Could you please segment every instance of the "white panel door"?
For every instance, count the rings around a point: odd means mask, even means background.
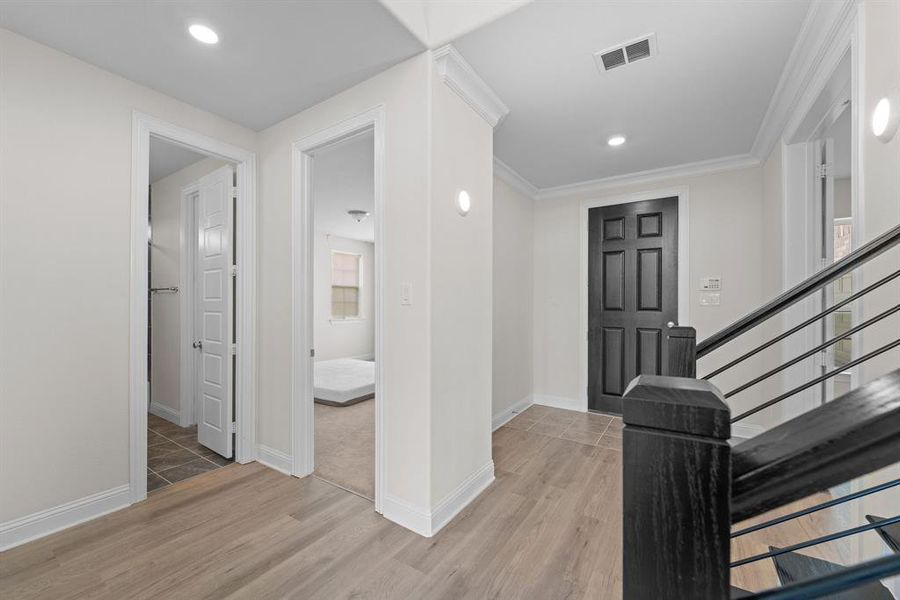
[[[197,211],[199,242],[197,277],[198,281],[200,356],[199,381],[198,442],[229,459],[233,452],[231,425],[233,420],[232,383],[231,329],[233,305],[233,288],[231,279],[233,214],[232,207],[233,168],[228,165],[200,179]]]

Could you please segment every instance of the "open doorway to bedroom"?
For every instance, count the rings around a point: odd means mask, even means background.
[[[375,407],[378,400],[375,394],[375,368],[378,357],[375,348],[375,256],[374,133],[370,128],[316,151],[312,160],[313,272],[313,386],[315,433],[315,475],[374,502],[375,492]]]

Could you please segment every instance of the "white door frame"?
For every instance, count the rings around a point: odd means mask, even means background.
[[[180,245],[181,250],[180,307],[181,349],[180,360],[180,426],[187,427],[197,422],[195,400],[198,378],[196,353],[191,346],[198,338],[196,330],[196,302],[197,294],[195,277],[197,254],[197,237],[196,204],[200,188],[196,181],[181,189],[181,207],[180,216],[181,220]]]
[[[313,360],[311,354],[313,348],[314,274],[314,219],[311,176],[314,152],[369,130],[374,131],[374,204],[375,234],[374,263],[375,287],[374,291],[375,347],[375,510],[381,514],[385,474],[384,455],[385,405],[388,400],[384,393],[383,315],[384,247],[384,106],[378,106],[292,143],[292,266],[293,287],[292,298],[292,359],[291,374],[292,474],[299,477],[310,475],[314,469],[314,437]]]
[[[849,56],[850,74],[845,91],[851,101],[851,192],[853,249],[857,247],[863,238],[863,164],[860,140],[866,125],[864,116],[860,110],[864,85],[864,66],[862,54],[864,30],[862,16],[865,5],[859,4],[847,13],[815,69],[809,76],[809,84],[794,107],[782,136],[783,146],[782,170],[783,186],[782,212],[784,229],[782,237],[782,288],[787,289],[818,271],[821,267],[815,247],[818,238],[816,216],[820,209],[816,206],[815,173],[815,142],[846,109],[839,99],[829,105],[821,100],[843,60]],[[783,361],[789,360],[821,341],[816,328],[809,328],[784,341],[781,352]],[[818,385],[781,404],[781,420],[788,419],[818,406]],[[780,315],[783,330],[816,314],[822,309],[816,297],[809,297]],[[807,360],[792,368],[799,379],[807,381],[818,375],[813,361]],[[864,299],[860,299],[851,305],[853,322],[859,323]],[[853,287],[857,290],[862,288],[861,270],[857,269],[852,275]],[[853,354],[862,346],[863,331],[853,335]],[[859,384],[859,366],[851,368],[851,388]],[[782,382],[786,381],[789,371],[782,376]]]
[[[129,375],[130,491],[132,504],[146,499],[147,440],[146,435],[148,398],[146,361],[148,290],[147,284],[148,232],[149,143],[151,136],[211,156],[236,163],[239,196],[236,256],[238,275],[236,300],[237,340],[236,380],[235,390],[237,427],[235,450],[236,461],[240,463],[250,462],[256,458],[255,325],[256,318],[256,154],[251,152],[134,110],[132,118],[131,266],[130,289],[130,370]]]
[[[584,412],[588,411],[588,327],[588,306],[589,210],[594,208],[673,197],[678,197],[678,325],[683,326],[690,326],[690,205],[688,186],[675,186],[620,195],[616,195],[586,200],[581,202],[579,231],[580,243],[580,330],[582,334],[579,355],[579,380],[581,384],[579,400],[580,410]]]

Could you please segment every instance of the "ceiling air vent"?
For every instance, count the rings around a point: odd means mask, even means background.
[[[649,34],[640,38],[626,42],[610,48],[594,53],[594,57],[598,68],[602,71],[607,71],[640,60],[652,57],[657,54],[656,38],[655,34]]]

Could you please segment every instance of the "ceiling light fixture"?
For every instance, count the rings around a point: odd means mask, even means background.
[[[609,138],[607,142],[609,146],[614,146],[612,147],[620,146],[624,144],[626,140],[625,136],[621,135],[616,135]]]
[[[897,131],[900,124],[900,89],[892,89],[887,96],[880,99],[876,105],[872,115],[871,125],[873,134],[881,141],[885,143],[889,142],[893,137]]]
[[[357,223],[361,223],[365,221],[370,215],[370,213],[366,211],[362,210],[354,209],[356,210],[349,210],[348,213]]]
[[[188,30],[192,37],[201,42],[210,45],[218,43],[219,39],[218,34],[213,30],[207,26],[200,24],[193,24],[189,26]]]

